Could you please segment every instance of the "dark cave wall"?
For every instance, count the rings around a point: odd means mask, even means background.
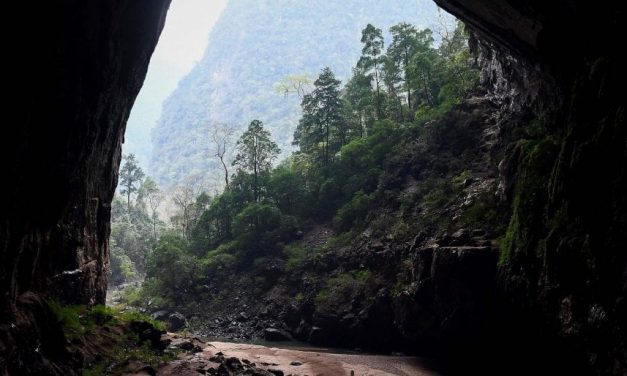
[[[169,1],[56,1],[22,10],[33,37],[25,36],[19,41],[20,81],[16,91],[22,105],[12,110],[21,115],[16,138],[3,138],[2,147],[6,154],[8,194],[2,196],[2,215],[0,223],[0,277],[3,299],[13,300],[24,291],[49,292],[73,303],[103,303],[105,293],[105,273],[107,265],[110,203],[116,184],[125,124],[136,96],[143,82],[149,60],[161,30]]]
[[[24,2],[12,7],[10,14],[22,26],[11,36],[10,59],[15,66],[9,71],[16,84],[9,89],[14,101],[6,110],[15,118],[0,140],[4,191],[0,198],[0,375],[7,368],[41,364],[41,358],[59,355],[32,353],[44,341],[42,349],[54,348],[44,343],[59,340],[43,334],[56,324],[48,321],[45,304],[34,293],[69,303],[86,304],[104,303],[106,291],[110,205],[116,184],[126,120],[146,74],[148,63],[162,29],[170,0],[129,0]],[[32,370],[36,373],[46,373],[51,370]]]
[[[509,337],[518,338],[518,346],[508,346],[508,351],[520,355],[532,345],[537,352],[545,352],[556,360],[556,369],[574,374],[624,375],[627,370],[627,184],[626,179],[627,153],[627,128],[625,124],[625,60],[618,56],[620,25],[626,14],[618,5],[579,1],[514,2],[436,0],[440,5],[465,21],[476,37],[475,45],[483,71],[484,83],[491,89],[494,100],[513,113],[528,112],[528,121],[517,129],[501,129],[502,142],[507,143],[505,157],[500,167],[504,199],[511,205],[511,220],[501,246],[500,276],[497,282],[501,291],[501,325]]]

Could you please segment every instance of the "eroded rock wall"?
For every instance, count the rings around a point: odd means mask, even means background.
[[[531,346],[551,354],[563,372],[569,364],[575,374],[625,374],[627,367],[627,238],[626,201],[627,132],[625,124],[625,59],[618,56],[620,25],[626,14],[618,5],[579,1],[538,1],[514,2],[435,0],[443,7],[465,20],[477,39],[476,46],[484,72],[483,77],[493,96],[513,114],[530,110],[529,121],[518,128],[503,130],[503,142],[508,143],[501,167],[501,178],[504,196],[511,206],[511,219],[502,245],[499,282],[504,302],[502,324],[514,329],[507,336],[519,338],[519,345],[510,347],[512,353]]]
[[[46,311],[41,299],[30,299],[31,305],[17,304],[25,293],[55,298],[65,302],[89,304],[105,303],[110,205],[116,184],[125,124],[136,96],[144,80],[149,60],[163,26],[169,0],[100,0],[95,1],[55,1],[21,4],[13,7],[10,16],[20,20],[22,28],[11,35],[10,58],[16,66],[9,71],[15,83],[10,92],[16,103],[6,110],[15,118],[1,138],[3,182],[0,204],[0,375],[24,365],[43,360],[46,355],[39,346],[38,329],[56,323],[37,320],[47,314],[36,315],[21,311]],[[19,346],[14,346],[16,337],[24,339]],[[34,320],[17,319],[31,316]]]

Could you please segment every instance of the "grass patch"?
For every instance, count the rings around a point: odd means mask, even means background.
[[[116,369],[115,365],[121,365],[127,360],[135,360],[156,367],[176,357],[176,352],[160,350],[166,346],[160,346],[159,338],[161,333],[165,331],[165,323],[153,319],[136,311],[123,311],[117,308],[100,305],[89,308],[83,305],[65,306],[56,301],[49,301],[48,304],[62,326],[65,336],[69,340],[68,346],[75,346],[81,348],[85,355],[88,366],[83,372],[84,375],[93,375],[120,374],[126,371],[122,369]]]
[[[323,312],[338,312],[343,311],[343,306],[351,303],[356,299],[374,296],[375,291],[380,282],[377,276],[367,269],[357,271],[342,273],[334,277],[328,279],[325,287],[319,290],[314,299],[317,310]]]

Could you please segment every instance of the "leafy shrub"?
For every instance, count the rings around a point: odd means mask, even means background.
[[[372,295],[380,282],[370,271],[365,269],[360,271],[343,273],[328,279],[325,287],[319,290],[314,299],[317,310],[321,312],[341,312],[350,306],[355,299],[362,298]]]
[[[111,250],[109,276],[109,282],[113,285],[119,285],[133,280],[137,275],[135,265],[131,259],[126,255],[122,249],[114,246]]]
[[[300,266],[303,262],[306,256],[306,252],[303,247],[299,244],[292,244],[286,245],[283,249],[283,253],[286,258],[286,270],[292,270]]]
[[[334,219],[334,224],[341,230],[346,230],[353,227],[357,227],[364,224],[368,213],[372,205],[372,197],[363,193],[363,191],[358,191],[353,197],[350,202],[341,207],[338,211]]]

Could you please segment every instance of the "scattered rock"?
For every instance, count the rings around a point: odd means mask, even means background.
[[[136,376],[154,376],[158,373],[153,367],[142,362],[131,360],[131,361],[127,360],[118,366],[117,372],[122,372],[120,373]]]
[[[130,324],[130,330],[135,333],[136,333],[139,340],[139,345],[145,342],[149,342],[152,347],[159,350],[163,350],[169,345],[169,341],[162,340],[161,338],[164,333],[156,328],[151,324],[143,321],[132,321]]]
[[[229,357],[231,358],[226,359],[225,364],[230,370],[234,370],[236,371],[243,370],[244,366],[243,368],[242,362],[239,359],[234,357]]]
[[[180,343],[175,345],[175,346],[184,350],[187,351],[194,353],[203,352],[202,347],[203,343],[200,341],[196,339],[191,339],[193,340],[186,340]]]
[[[290,364],[290,365],[295,366],[301,366],[303,363],[299,361],[292,361]]]
[[[270,366],[277,366],[280,364],[274,363],[261,362],[260,364],[263,366],[267,367]]]
[[[264,336],[265,340],[270,341],[288,341],[293,339],[291,335],[286,331],[281,329],[271,328],[266,328],[264,331]]]

